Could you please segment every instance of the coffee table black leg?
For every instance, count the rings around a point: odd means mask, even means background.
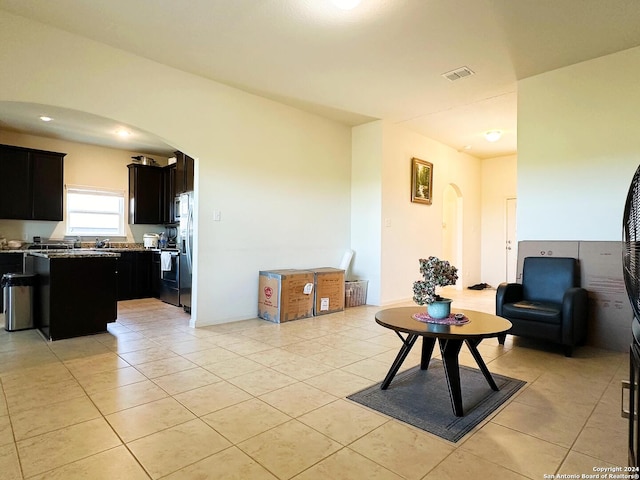
[[[460,381],[459,364],[458,356],[464,340],[443,339],[439,339],[439,343],[450,396],[453,410],[456,416],[463,416],[463,407]]]
[[[469,349],[479,367],[492,390],[499,391],[499,389],[481,356],[476,346],[480,343],[481,339],[467,339],[466,342]]]
[[[403,342],[403,344],[383,382],[381,386],[381,390],[386,390],[415,343],[419,335],[413,334],[409,334],[406,339],[403,339],[401,335],[397,332],[396,332]]]
[[[422,343],[421,366],[420,365],[421,370],[427,370],[430,362],[435,344],[435,338],[429,337],[423,337]]]

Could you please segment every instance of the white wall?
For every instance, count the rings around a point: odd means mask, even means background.
[[[418,259],[433,255],[443,257],[443,232],[442,228],[445,208],[445,192],[448,185],[453,185],[460,193],[462,204],[462,227],[459,232],[462,238],[462,258],[458,265],[461,286],[477,282],[480,272],[480,160],[467,154],[458,152],[452,148],[397,125],[385,122],[383,180],[383,219],[390,219],[390,227],[383,227],[382,252],[383,304],[387,304],[412,299],[412,282],[420,278]],[[433,163],[433,200],[431,206],[410,202],[411,162],[412,156]]]
[[[262,269],[315,267],[337,265],[350,244],[350,213],[351,131],[349,127],[222,85],[50,27],[0,12],[0,101],[22,101],[75,109],[115,120],[155,134],[166,142],[196,159],[196,243],[195,304],[191,313],[197,325],[201,325],[254,317],[257,312],[258,271]],[[222,222],[213,222],[214,209],[222,212]]]
[[[361,279],[368,280],[367,303],[374,305],[381,305],[381,250],[382,194],[383,124],[380,120],[353,128],[352,141],[351,222],[351,243],[354,254],[351,271],[351,279]]]
[[[463,226],[462,230],[463,258],[459,265],[462,283],[477,282],[480,272],[480,160],[446,146],[400,126],[384,121],[378,121],[354,129],[353,142],[353,173],[354,197],[352,228],[353,243],[356,254],[354,269],[360,277],[369,280],[368,304],[384,305],[411,300],[413,282],[420,278],[418,259],[432,255],[439,256],[443,255],[442,232],[445,188],[450,184],[454,185],[463,198]],[[434,164],[433,205],[411,203],[411,157],[417,157]],[[362,168],[375,166],[380,165],[378,172],[367,172]],[[374,245],[378,242],[376,232],[380,235],[380,249],[376,252]],[[358,256],[361,249],[368,251],[366,257]],[[367,211],[366,221],[357,214]]]
[[[447,187],[451,185],[458,191],[462,205],[462,227],[458,232],[462,238],[462,257],[457,263],[460,286],[477,282],[480,275],[480,160],[397,125],[388,124],[385,140],[385,178],[383,200],[383,217],[391,219],[391,226],[383,229],[383,276],[385,283],[383,303],[390,303],[411,299],[413,282],[420,278],[418,259],[433,255],[443,257],[443,223],[445,211],[448,207],[445,202]],[[412,203],[410,193],[412,156],[433,163],[433,201],[431,205]]]
[[[518,87],[518,240],[620,240],[624,203],[631,178],[640,161],[640,47],[621,52],[546,73],[520,81]]]
[[[126,151],[18,133],[0,129],[0,144],[4,144],[65,153],[64,162],[64,184],[98,187],[124,191],[126,200],[128,193],[128,164],[132,163],[131,157],[146,153],[140,152]],[[9,220],[0,220],[0,236],[9,239],[25,240],[31,242],[34,236],[40,236],[44,239],[61,239],[65,236],[66,222],[66,211],[61,222]],[[133,242],[142,242],[144,232],[159,232],[165,230],[159,225],[128,225],[128,202],[125,200],[125,237],[111,237],[112,241]],[[162,165],[166,165],[168,159],[155,155],[151,156]],[[83,241],[90,241],[94,238],[83,238]],[[66,195],[64,204],[66,208]]]
[[[460,241],[462,234],[460,230],[462,226],[460,223],[463,218],[463,199],[458,189],[451,184],[447,184],[443,193],[442,243],[442,251],[441,258],[449,261],[454,265],[463,267],[462,246]]]
[[[483,282],[496,287],[502,282],[507,281],[506,274],[506,254],[505,250],[506,230],[506,204],[507,198],[517,198],[517,174],[518,160],[517,156],[513,155],[482,160],[481,166],[482,176],[482,222],[481,261],[482,267],[481,278]]]
[[[198,293],[198,305],[225,319],[232,320],[255,317],[257,310],[257,271],[287,268],[337,267],[344,253],[350,246],[350,208],[351,134],[349,128],[283,106],[254,112],[241,124],[228,129],[228,141],[210,145],[211,158],[200,156],[198,214],[199,224],[198,275],[201,288]],[[213,222],[213,210],[220,210],[222,221]]]

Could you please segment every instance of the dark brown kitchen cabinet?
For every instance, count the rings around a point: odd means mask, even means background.
[[[163,223],[168,224],[172,224],[177,222],[176,215],[180,212],[175,212],[175,204],[174,199],[176,195],[175,190],[175,185],[176,163],[163,168],[164,192],[163,219]]]
[[[63,163],[65,154],[4,145],[0,145],[0,218],[5,219],[38,220],[63,221]]]
[[[34,313],[36,326],[49,341],[103,332],[107,331],[107,323],[114,322],[117,317],[116,278],[116,258],[104,256],[96,257],[82,257],[64,256],[47,258],[34,256],[27,272],[37,274],[38,278],[34,296]]]
[[[117,280],[117,300],[127,300],[135,298],[133,292],[133,269],[135,264],[133,260],[134,252],[120,252],[120,257],[118,257],[116,262]]]
[[[174,154],[176,158],[175,187],[175,195],[179,195],[182,193],[192,191],[194,190],[194,159],[183,153],[178,151],[177,150]]]
[[[33,151],[31,154],[33,183],[32,187],[33,205],[33,219],[40,220],[63,221],[63,160],[60,154],[45,152]]]
[[[119,252],[120,256],[117,260],[117,296],[118,300],[124,300],[144,298],[148,298],[153,296],[152,272],[152,251],[134,251],[132,252]]]
[[[164,223],[163,219],[164,211],[164,187],[163,168],[137,164],[128,164],[129,172],[129,224],[160,224]]]
[[[153,252],[149,251],[142,252],[137,252],[135,268],[135,285],[134,292],[137,298],[148,298],[153,296],[152,279],[152,268]]]
[[[30,198],[30,169],[29,154],[28,150],[20,148],[13,148],[6,146],[0,146],[0,218],[7,219],[27,219],[31,217]]]
[[[162,270],[161,272],[161,256],[159,252],[155,252],[152,254],[151,267],[151,296],[154,298],[160,298],[162,284],[161,279]]]

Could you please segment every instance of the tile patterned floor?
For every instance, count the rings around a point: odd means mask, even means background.
[[[344,396],[382,380],[400,345],[396,335],[374,323],[373,316],[379,307],[355,307],[343,312],[279,325],[256,319],[191,330],[187,317],[180,309],[152,299],[120,302],[118,319],[105,334],[47,343],[35,331],[13,332],[0,331],[0,478],[5,479],[294,479],[298,480],[397,479],[422,480],[472,478],[541,479],[553,474],[591,474],[595,467],[626,465],[626,421],[620,417],[620,381],[627,377],[628,354],[583,347],[566,359],[559,348],[509,337],[504,347],[494,339],[483,342],[479,348],[491,371],[525,380],[529,383],[493,416],[455,445],[346,400]],[[495,291],[451,291],[456,307],[493,312]],[[415,348],[403,368],[418,364],[419,349]],[[475,366],[471,355],[463,350],[460,363]]]

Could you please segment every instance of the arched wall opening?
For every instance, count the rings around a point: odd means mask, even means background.
[[[47,104],[11,101],[0,101],[1,120],[0,125],[0,143],[39,150],[51,151],[64,153],[63,182],[63,221],[38,221],[14,219],[10,220],[0,219],[0,236],[29,243],[37,236],[43,240],[66,241],[77,236],[69,237],[67,218],[67,186],[91,187],[96,189],[122,193],[125,199],[123,209],[124,232],[121,236],[103,235],[100,239],[108,238],[112,244],[142,244],[145,233],[165,233],[169,238],[169,228],[161,220],[156,224],[129,224],[129,170],[127,165],[138,162],[133,157],[142,155],[147,157],[160,167],[164,167],[178,149],[158,136],[136,127],[113,119],[78,110],[70,109]],[[84,243],[91,243],[96,239],[96,235],[83,235],[80,240]],[[118,135],[119,130],[125,130],[130,134],[124,138]],[[40,117],[45,114],[52,119],[44,123]],[[194,216],[194,230],[197,229],[198,217]],[[192,250],[196,258],[197,243]],[[167,206],[174,199],[166,198]]]

